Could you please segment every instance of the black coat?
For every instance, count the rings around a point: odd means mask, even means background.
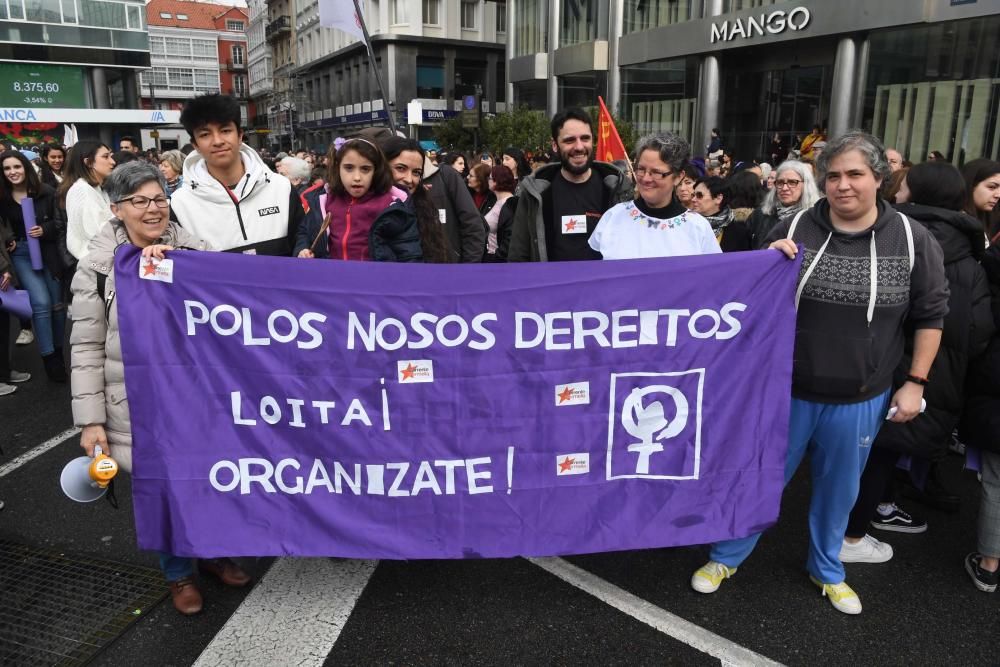
[[[959,431],[962,441],[973,447],[1000,454],[1000,245],[993,245],[986,252],[982,265],[990,282],[992,314],[995,331],[985,352],[974,360],[970,368],[966,387],[967,399]]]
[[[751,249],[757,250],[762,248],[763,241],[768,235],[773,227],[777,225],[780,220],[776,213],[770,214],[765,213],[759,208],[755,208],[747,221],[751,243]]]
[[[57,280],[61,278],[66,268],[66,264],[60,251],[60,236],[62,244],[65,248],[65,218],[60,216],[56,201],[56,194],[52,187],[42,183],[38,194],[33,197],[36,221],[43,231],[43,236],[39,239],[44,268]],[[14,230],[14,223],[7,221],[10,228]],[[23,240],[18,243],[27,242]]]
[[[902,453],[929,459],[939,458],[946,454],[951,435],[960,420],[966,399],[965,386],[971,360],[983,353],[994,333],[993,318],[990,306],[990,292],[986,274],[979,262],[984,252],[985,237],[978,221],[964,213],[914,204],[905,204],[895,207],[913,222],[923,224],[937,240],[943,251],[946,276],[949,282],[949,312],[944,321],[941,346],[929,373],[930,382],[925,388],[926,412],[908,423],[885,422],[874,444]],[[911,336],[907,341],[905,353],[895,372],[895,387],[901,386],[909,372],[913,349]]]

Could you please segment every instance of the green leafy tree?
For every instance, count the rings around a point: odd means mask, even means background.
[[[461,116],[456,116],[438,125],[434,129],[434,137],[438,144],[445,150],[457,150],[465,152],[469,152],[473,150],[474,146],[474,136],[472,130],[462,128]]]
[[[483,144],[489,150],[498,156],[505,147],[512,146],[531,153],[551,149],[551,137],[549,119],[543,112],[530,109],[526,107],[520,107],[511,111],[496,115],[484,121]]]

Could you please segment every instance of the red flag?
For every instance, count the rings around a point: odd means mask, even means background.
[[[599,96],[598,142],[596,155],[599,161],[610,162],[614,160],[627,160],[627,154],[622,141],[602,97]]]

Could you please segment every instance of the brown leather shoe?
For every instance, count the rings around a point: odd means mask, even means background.
[[[202,611],[203,603],[201,594],[194,580],[190,577],[185,577],[169,583],[170,590],[174,607],[180,613],[187,616],[196,614]]]
[[[229,558],[220,558],[216,559],[204,559],[197,561],[200,571],[210,574],[218,578],[227,586],[240,587],[246,586],[251,581],[251,577]]]

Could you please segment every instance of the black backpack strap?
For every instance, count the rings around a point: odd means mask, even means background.
[[[108,276],[105,274],[99,272],[96,273],[97,285],[97,292],[102,301],[106,302],[106,284]]]

